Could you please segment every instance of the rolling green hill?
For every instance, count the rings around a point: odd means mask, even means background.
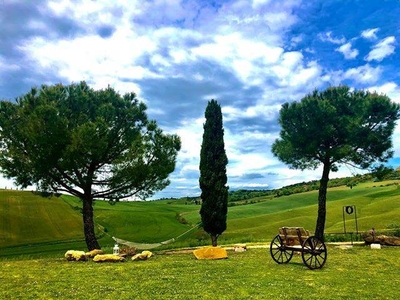
[[[81,204],[78,199],[68,196],[45,198],[31,192],[21,191],[0,190],[0,255],[14,251],[21,253],[28,252],[52,251],[70,249],[85,249],[83,237],[80,209]],[[104,247],[111,247],[113,243],[112,236],[136,242],[151,243],[163,241],[177,237],[190,229],[200,221],[199,206],[182,200],[165,200],[142,202],[121,202],[114,205],[101,201],[96,201],[94,206],[95,220],[98,226],[99,243]],[[303,193],[275,198],[267,197],[257,199],[256,203],[229,207],[227,229],[219,239],[219,244],[241,242],[270,242],[280,226],[301,226],[313,231],[315,226],[317,211],[317,191]],[[352,189],[345,186],[328,189],[326,233],[343,233],[343,206],[356,205],[358,220],[358,229],[362,232],[374,227],[379,231],[392,226],[400,226],[400,189],[397,181],[387,181],[378,183],[370,182],[360,184]],[[210,243],[208,236],[199,229],[194,229],[177,240],[172,246],[177,247],[184,247]],[[346,231],[355,231],[354,214],[346,217]]]
[[[64,245],[62,244],[76,243],[83,244],[82,216],[75,211],[60,197],[54,197],[47,198],[29,191],[0,190],[0,256],[6,249],[25,248],[41,248],[36,251],[44,249],[51,248],[55,244]]]
[[[0,242],[0,246],[55,241],[60,241],[70,239],[82,239],[82,231],[80,223],[82,222],[81,216],[71,209],[70,206],[61,199],[56,197],[46,198],[31,192],[21,191],[0,191],[0,211],[1,221]]]

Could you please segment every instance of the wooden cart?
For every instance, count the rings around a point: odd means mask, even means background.
[[[324,242],[316,236],[310,236],[310,232],[301,227],[283,227],[279,229],[279,233],[272,241],[270,247],[270,253],[274,261],[280,264],[288,263],[292,258],[294,251],[301,252],[302,259],[305,265],[310,269],[318,269],[323,267],[327,258],[327,251]]]

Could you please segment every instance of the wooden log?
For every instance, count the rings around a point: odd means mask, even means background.
[[[382,245],[396,246],[400,246],[400,237],[390,236],[378,234],[377,235],[374,229],[372,229],[362,235],[363,238],[366,244],[371,244],[376,243]]]

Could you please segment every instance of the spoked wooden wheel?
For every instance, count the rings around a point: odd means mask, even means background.
[[[270,247],[270,253],[274,261],[280,264],[288,263],[291,259],[293,255],[293,251],[285,249],[285,247],[283,244],[281,237],[278,234],[272,241]]]
[[[310,269],[317,269],[322,268],[326,261],[327,257],[327,252],[325,244],[322,240],[315,236],[311,236],[305,240],[302,246],[302,258],[305,265]]]

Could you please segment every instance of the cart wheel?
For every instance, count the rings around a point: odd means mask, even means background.
[[[327,252],[325,244],[322,240],[315,236],[311,236],[305,240],[302,246],[302,258],[305,265],[310,269],[317,269],[322,268],[326,261],[327,257]]]
[[[287,250],[283,244],[281,237],[278,234],[272,241],[270,247],[270,253],[273,259],[276,263],[281,264],[288,263],[291,259],[293,255],[293,251]]]

